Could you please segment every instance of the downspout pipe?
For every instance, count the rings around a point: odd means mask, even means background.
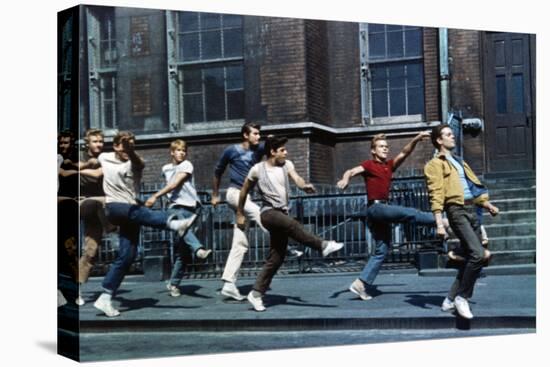
[[[448,38],[448,28],[439,28],[439,57],[440,83],[441,105],[441,119],[442,123],[447,123],[450,105],[449,78],[450,80],[449,71]]]

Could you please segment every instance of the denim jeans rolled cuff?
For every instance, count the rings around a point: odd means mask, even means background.
[[[194,214],[200,215],[201,209],[200,207],[192,207],[186,206],[177,205],[170,207],[166,210],[168,215],[167,223],[173,220],[178,220],[185,219],[190,217]]]

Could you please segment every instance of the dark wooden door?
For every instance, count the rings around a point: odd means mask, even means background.
[[[485,81],[485,113],[487,137],[488,171],[494,173],[510,171],[525,171],[534,170],[534,129],[532,89],[534,82],[532,78],[531,47],[530,36],[526,34],[510,33],[486,33],[484,40],[485,55],[484,59]]]

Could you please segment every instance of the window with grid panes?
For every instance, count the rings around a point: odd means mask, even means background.
[[[177,34],[176,43],[179,120],[188,123],[241,119],[244,117],[243,51],[242,30],[242,16],[238,15],[189,12],[177,12]]]
[[[88,51],[90,107],[90,123],[91,127],[106,129],[113,129],[117,128],[117,112],[116,99],[118,54],[117,49],[116,40],[114,8],[99,7],[97,8],[88,8],[87,18],[88,24]]]
[[[404,122],[421,121],[424,113],[424,86],[422,28],[409,26],[376,24],[361,24],[361,46],[363,114],[365,123],[388,122]]]

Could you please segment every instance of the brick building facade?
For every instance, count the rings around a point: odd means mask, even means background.
[[[144,179],[145,184],[160,182],[160,167],[168,161],[168,144],[175,138],[186,139],[190,148],[189,158],[196,166],[195,183],[199,189],[210,190],[214,166],[225,145],[238,142],[240,126],[247,121],[261,122],[264,132],[289,136],[289,158],[295,162],[299,174],[313,183],[334,184],[345,170],[370,157],[370,138],[381,131],[387,134],[394,155],[414,136],[442,120],[442,80],[448,80],[448,110],[467,118],[478,118],[486,124],[483,132],[464,136],[464,157],[479,174],[506,172],[506,168],[495,171],[489,161],[502,155],[495,146],[504,133],[502,129],[492,129],[491,99],[514,103],[513,87],[521,91],[531,127],[526,133],[526,150],[534,152],[534,59],[527,60],[531,71],[522,81],[527,87],[518,87],[517,70],[510,73],[498,70],[499,40],[489,43],[496,32],[449,29],[444,43],[440,29],[381,25],[361,25],[357,23],[254,16],[241,17],[157,10],[80,6],[78,13],[79,21],[73,24],[85,42],[81,45],[79,118],[81,134],[89,127],[102,127],[109,137],[117,130],[129,129],[136,133],[138,149],[147,162]],[[433,153],[432,145],[427,141],[418,145],[416,151],[400,169],[404,174],[421,168]],[[448,51],[448,77],[441,74],[442,46]],[[526,35],[528,41],[522,50],[530,55],[534,52],[533,36]],[[396,44],[402,45],[403,55],[390,55],[390,49]],[[534,170],[534,153],[527,157],[527,170]],[[378,60],[375,54],[380,47],[386,47],[385,56]],[[490,86],[493,76],[488,72],[492,66],[496,71],[496,86]],[[508,89],[503,89],[500,75],[508,75]],[[420,113],[412,111],[414,102],[420,106]],[[512,36],[510,43],[517,50],[518,44]],[[387,108],[386,116],[376,110]],[[404,76],[392,77],[403,69]],[[60,113],[60,129],[65,124]],[[406,113],[393,113],[402,107]],[[391,86],[404,81],[404,86]],[[489,55],[494,52],[496,63]]]

